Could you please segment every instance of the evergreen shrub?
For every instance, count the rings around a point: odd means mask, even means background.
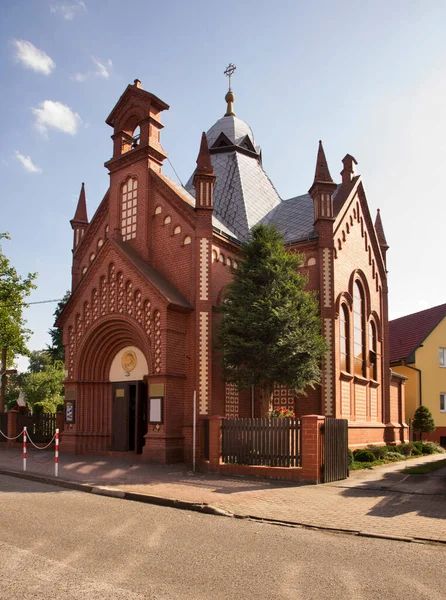
[[[359,449],[354,451],[353,456],[354,454],[354,460],[357,462],[373,462],[376,460],[374,455],[370,450],[364,449]]]

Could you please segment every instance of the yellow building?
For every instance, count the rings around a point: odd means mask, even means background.
[[[414,416],[415,410],[421,405],[426,406],[431,412],[437,429],[430,434],[423,434],[423,439],[435,441],[446,447],[446,303],[438,306],[396,319],[389,322],[390,334],[390,362],[392,370],[408,378],[406,385],[406,422],[410,423]]]

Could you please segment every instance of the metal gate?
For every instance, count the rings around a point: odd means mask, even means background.
[[[324,426],[324,465],[323,474],[325,483],[346,479],[349,475],[348,460],[348,421],[344,419],[326,418]]]

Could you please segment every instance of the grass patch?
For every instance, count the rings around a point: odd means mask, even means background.
[[[413,467],[409,467],[403,470],[404,473],[409,474],[426,474],[437,470],[443,467],[446,467],[446,459],[444,459],[439,461],[433,462],[418,466]]]

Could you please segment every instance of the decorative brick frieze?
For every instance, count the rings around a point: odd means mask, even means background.
[[[200,312],[199,331],[199,412],[203,415],[208,414],[208,376],[209,372],[208,355],[209,318],[209,314],[206,312]]]

